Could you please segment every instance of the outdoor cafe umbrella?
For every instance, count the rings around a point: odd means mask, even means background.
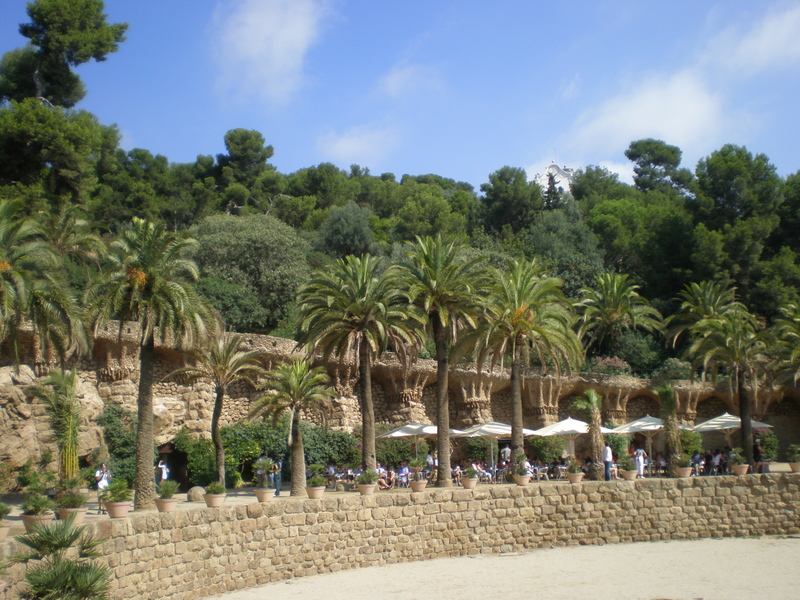
[[[488,422],[474,425],[457,434],[453,437],[468,438],[485,437],[495,439],[507,437],[511,436],[512,429],[511,425],[495,422]],[[523,436],[529,436],[534,434],[533,430],[523,428]],[[490,467],[494,470],[495,465],[494,456],[494,452],[490,452],[491,458],[491,462]]]
[[[567,452],[570,456],[575,456],[575,440],[578,436],[588,432],[588,424],[582,421],[570,417],[553,424],[533,431],[533,435],[545,437],[547,436],[558,435],[566,438],[568,443]],[[611,429],[601,427],[601,433],[612,433]]]
[[[413,422],[397,428],[388,432],[375,436],[378,438],[395,438],[410,437],[414,439],[415,458],[419,457],[417,454],[418,442],[420,438],[437,436],[438,432],[438,428],[434,425]],[[455,436],[462,433],[460,430],[454,429],[449,430],[451,436]]]
[[[697,425],[693,429],[697,432],[702,433],[714,431],[722,431],[725,435],[729,446],[732,446],[731,439],[731,435],[737,430],[741,428],[741,417],[733,415],[726,412],[716,417]],[[751,420],[751,428],[772,428],[772,425],[754,420]]]

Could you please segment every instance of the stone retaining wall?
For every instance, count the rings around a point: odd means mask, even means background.
[[[479,486],[475,491],[430,489],[420,493],[385,493],[369,496],[333,494],[320,500],[292,500],[225,506],[219,509],[194,508],[170,514],[142,514],[126,519],[102,521],[90,526],[106,541],[101,549],[114,571],[113,598],[189,600],[286,579],[355,568],[449,556],[518,551],[550,546],[800,533],[800,474],[767,474],[683,479],[650,479],[631,482],[596,482],[510,486]],[[17,565],[7,576],[18,582],[23,569]],[[17,597],[8,590],[2,599]]]

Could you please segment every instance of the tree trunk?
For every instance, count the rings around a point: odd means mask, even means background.
[[[306,484],[306,470],[303,441],[300,429],[300,415],[299,410],[294,410],[292,414],[292,420],[291,427],[292,433],[289,440],[291,461],[291,485],[290,496],[304,496]]]
[[[437,369],[437,444],[438,462],[437,487],[452,487],[450,457],[450,432],[448,387],[449,371],[448,350],[445,329],[438,314],[434,313],[431,320],[436,351]]]
[[[588,433],[590,437],[590,447],[592,462],[588,472],[589,479],[597,481],[605,480],[605,467],[603,459],[604,440],[601,431],[602,419],[600,410],[597,407],[592,409],[591,421]]]
[[[737,382],[739,400],[741,424],[741,440],[742,446],[747,463],[751,465],[751,473],[754,469],[753,450],[753,442],[750,401],[745,378],[745,370],[741,365],[737,365],[735,371]]]
[[[136,467],[134,487],[135,491],[134,510],[150,509],[155,507],[154,433],[153,404],[153,388],[155,355],[153,334],[150,334],[140,347],[140,368],[137,405],[138,405],[135,461]]]
[[[369,349],[366,341],[362,341],[359,352],[359,362],[361,397],[362,425],[362,463],[366,469],[376,470],[375,422],[374,407],[372,399],[371,369]]]
[[[523,420],[522,397],[522,375],[523,365],[522,340],[518,338],[514,344],[510,378],[512,398],[512,432],[513,460],[516,465],[516,457],[520,454],[524,454]]]
[[[219,483],[225,486],[225,454],[222,441],[220,427],[220,421],[224,398],[226,390],[224,386],[217,386],[214,406],[212,415],[211,428],[212,439],[215,447],[217,479]]]

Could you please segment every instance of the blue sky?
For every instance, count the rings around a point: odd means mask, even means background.
[[[79,107],[95,113],[102,123],[118,125],[124,149],[143,148],[178,162],[191,162],[199,155],[224,153],[224,133],[233,128],[257,129],[276,150],[272,162],[283,174],[326,161],[345,169],[355,163],[378,173],[413,174],[433,173],[479,185],[501,166],[526,167],[531,177],[553,160],[574,168],[598,164],[626,174],[631,169],[623,154],[631,140],[652,136],[681,147],[687,168],[728,142],[768,155],[783,176],[800,170],[798,102],[800,95],[800,1],[586,1],[544,2],[529,0],[484,1],[276,0],[106,0],[109,22],[128,21],[127,41],[107,61],[78,67],[89,93]],[[27,20],[24,0],[0,0],[0,53],[23,44],[17,25]]]

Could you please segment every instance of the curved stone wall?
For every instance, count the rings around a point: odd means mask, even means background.
[[[800,473],[674,479],[649,479],[632,482],[588,482],[580,484],[483,485],[472,491],[457,489],[388,493],[366,496],[336,494],[319,500],[291,500],[212,508],[194,508],[169,514],[148,513],[89,525],[105,541],[100,550],[114,571],[112,595],[116,599],[188,600],[292,578],[391,563],[484,553],[500,553],[554,546],[718,537],[800,534]],[[15,565],[6,578],[12,584],[1,600],[15,597],[24,568]],[[5,544],[5,554],[22,549],[11,542]]]

